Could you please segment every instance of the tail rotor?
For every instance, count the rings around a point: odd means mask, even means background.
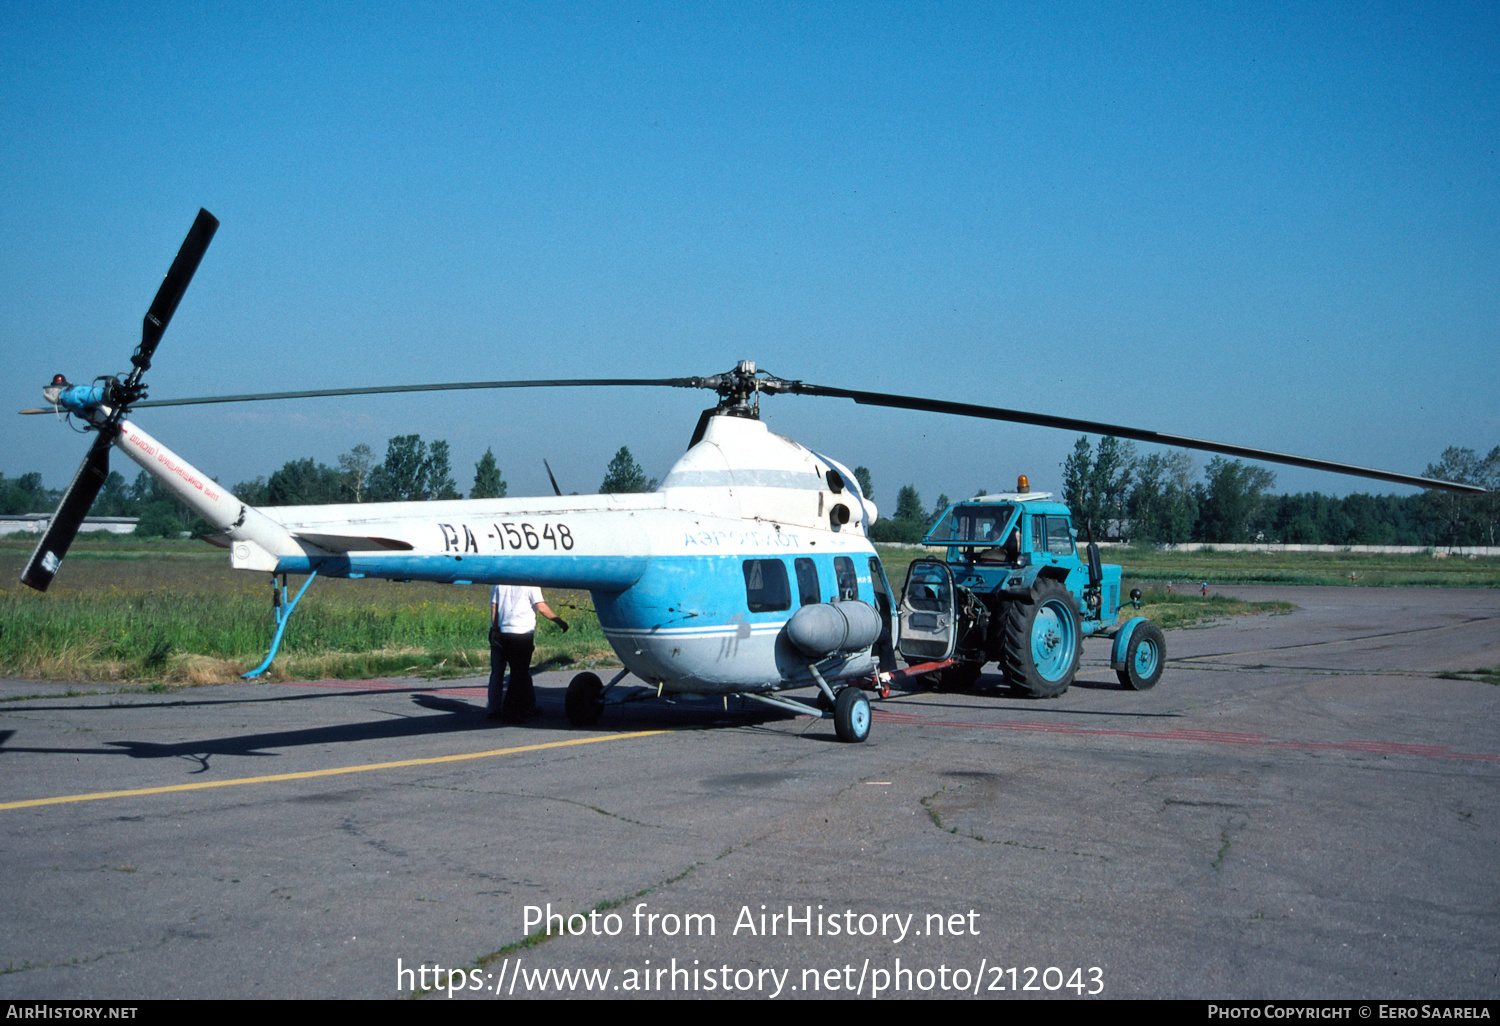
[[[96,413],[92,418],[97,433],[84,460],[68,488],[47,529],[22,574],[22,582],[39,591],[46,591],[109,473],[109,451],[117,432],[116,426],[131,406],[145,395],[143,379],[158,346],[219,225],[218,219],[201,208],[144,318],[141,343],[131,357],[132,369],[126,379],[106,378]],[[51,388],[58,391],[68,386],[62,375],[57,375]]]

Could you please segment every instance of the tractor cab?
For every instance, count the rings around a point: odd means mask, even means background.
[[[981,595],[992,596],[1031,590],[1039,579],[1053,580],[1076,597],[1083,615],[1086,636],[1114,624],[1118,614],[1120,593],[1120,567],[1102,565],[1095,545],[1080,553],[1070,508],[1047,492],[1020,491],[979,497],[951,504],[923,538],[922,545],[944,548],[945,561],[953,570],[956,585]]]
[[[900,653],[909,663],[950,662],[941,672],[943,685],[964,688],[976,682],[986,664],[996,662],[1010,687],[1036,697],[1052,697],[1066,691],[1077,669],[1083,638],[1104,636],[1118,639],[1110,662],[1119,670],[1140,651],[1148,652],[1128,684],[1137,688],[1153,686],[1160,671],[1160,632],[1137,617],[1119,628],[1121,567],[1103,564],[1093,540],[1080,552],[1071,510],[1049,493],[1032,492],[1024,475],[1013,493],[981,496],[951,504],[922,539],[924,545],[944,551],[912,562],[900,606]]]

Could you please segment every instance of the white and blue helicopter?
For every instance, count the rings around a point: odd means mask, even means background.
[[[759,417],[759,396],[788,393],[851,399],[858,403],[1060,428],[1352,474],[1421,487],[1482,492],[1471,486],[1089,421],[932,399],[840,389],[775,378],[745,361],[728,373],[702,378],[610,379],[474,382],[147,400],[143,378],[166,328],[219,224],[213,215],[201,210],[147,313],[129,374],[74,386],[59,374],[43,391],[51,407],[22,413],[67,412],[97,434],[22,576],[23,583],[45,592],[107,476],[111,446],[120,449],[217,530],[234,568],[271,573],[278,625],[267,667],[297,601],[315,576],[533,585],[589,590],[603,629],[625,668],[606,684],[593,672],[576,675],[566,692],[566,712],[576,726],[596,723],[605,703],[650,694],[743,697],[792,713],[831,717],[840,740],[863,742],[872,722],[866,687],[884,694],[893,676],[932,672],[945,664],[919,660],[899,670],[896,658],[904,613],[867,533],[878,512],[845,465],[770,431]],[[579,386],[684,387],[714,389],[720,401],[701,415],[687,451],[653,493],[256,508],[246,505],[126,417],[132,408],[448,389]],[[287,574],[308,575],[297,597],[287,602]],[[815,687],[812,704],[779,693]],[[615,692],[629,674],[647,686]]]

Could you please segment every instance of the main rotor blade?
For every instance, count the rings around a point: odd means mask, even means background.
[[[758,389],[769,394],[787,393],[851,399],[859,404],[946,414],[1105,435],[1163,445],[1368,478],[1410,486],[1470,494],[1484,494],[1487,490],[1478,486],[1368,468],[1350,464],[1088,420],[927,398],[838,388],[776,378],[761,379]],[[418,385],[377,386],[152,400],[135,403],[134,408],[429,391],[546,387],[647,387],[720,388],[720,378],[691,377],[643,379],[565,379],[438,383]]]
[[[22,574],[21,581],[39,591],[47,591],[83,520],[105,482],[109,472],[109,454],[112,432],[100,431],[65,494],[47,529]]]
[[[137,378],[149,368],[155,350],[219,225],[219,221],[205,209],[201,208],[143,320],[142,343],[131,359],[136,368],[132,376]]]
[[[1168,446],[1212,452],[1230,456],[1375,479],[1404,485],[1463,493],[1485,493],[1487,489],[1477,486],[1385,471],[1337,462],[1093,421],[941,400],[882,393],[860,391],[796,382],[785,382],[786,387],[778,390],[794,393],[851,399],[860,404],[921,411],[1055,428],[1075,432],[1105,435]]]
[[[655,386],[692,388],[703,387],[701,378],[664,378],[660,379],[572,379],[439,383],[411,385],[356,387],[328,389],[148,400],[133,404],[132,409],[203,404],[382,394],[432,391],[545,387],[599,387],[622,386],[645,387]]]

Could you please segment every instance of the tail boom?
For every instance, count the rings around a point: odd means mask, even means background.
[[[238,569],[275,571],[279,558],[307,555],[308,550],[284,527],[245,503],[132,422],[121,419],[114,441],[116,447],[164,485],[177,499],[234,542],[231,548],[231,565]]]

